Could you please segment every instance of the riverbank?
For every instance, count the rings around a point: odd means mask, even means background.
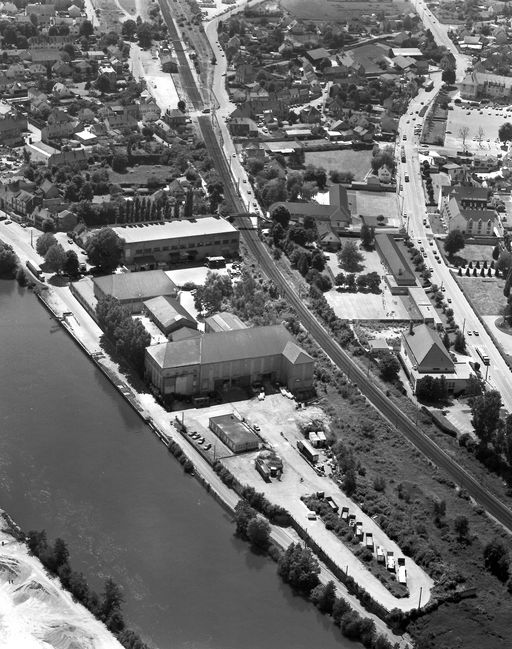
[[[58,579],[49,577],[39,560],[30,554],[25,544],[14,537],[10,531],[12,524],[2,511],[1,516],[0,543],[0,646],[4,649],[46,649],[50,646],[62,649],[123,649],[121,645],[99,620],[95,618],[85,607],[74,601],[70,594],[65,590]]]

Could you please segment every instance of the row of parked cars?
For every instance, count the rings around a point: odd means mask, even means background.
[[[187,435],[198,445],[203,447],[204,450],[210,450],[212,446],[212,444],[210,443],[206,443],[206,441],[204,437],[198,433],[194,431],[187,431]]]

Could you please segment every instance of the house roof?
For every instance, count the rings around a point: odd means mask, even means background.
[[[405,334],[404,337],[417,365],[420,366],[427,360],[427,356],[435,353],[437,357],[453,368],[453,361],[450,355],[444,346],[439,335],[425,324],[415,326],[412,333]]]
[[[454,197],[459,200],[488,200],[489,190],[486,188],[482,187],[466,186],[459,185],[451,188],[450,195]]]
[[[177,291],[176,286],[164,271],[157,270],[138,272],[120,273],[93,278],[94,284],[105,294],[116,298],[121,301],[140,300],[148,299],[152,297],[166,295],[176,295]]]
[[[228,331],[248,328],[239,317],[234,314],[227,312],[220,312],[206,318],[205,323],[207,325],[215,332]]]
[[[470,209],[464,208],[460,210],[460,214],[464,217],[466,221],[475,221],[473,222],[494,220],[496,218],[496,214],[493,210],[487,209],[480,210],[476,209]]]
[[[144,306],[149,312],[165,329],[175,324],[177,324],[185,320],[195,324],[196,322],[192,315],[183,307],[177,299],[163,296],[158,296],[144,302]]]
[[[322,47],[307,51],[307,56],[311,59],[318,61],[326,58],[330,58],[330,53],[324,48]]]
[[[198,364],[210,364],[267,357],[282,354],[293,364],[308,362],[313,362],[312,358],[298,347],[290,334],[283,325],[271,325],[209,334],[205,334],[200,338],[159,344],[148,347],[147,352],[157,363],[163,369]]]

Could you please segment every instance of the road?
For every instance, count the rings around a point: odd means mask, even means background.
[[[435,88],[429,94],[423,90],[411,101],[407,114],[402,117],[399,124],[399,146],[404,146],[406,154],[406,164],[400,163],[400,178],[403,188],[403,211],[408,214],[407,231],[416,242],[421,241],[427,255],[425,262],[427,266],[433,268],[432,282],[446,289],[446,296],[450,297],[456,323],[465,333],[468,352],[474,359],[478,359],[476,348],[482,346],[490,360],[490,364],[487,381],[489,387],[497,389],[501,394],[503,404],[508,411],[512,413],[512,392],[510,388],[512,381],[512,374],[502,356],[460,289],[449,267],[444,263],[439,263],[434,256],[434,252],[443,242],[435,238],[433,247],[428,244],[428,240],[433,238],[432,230],[423,223],[426,213],[424,194],[419,169],[419,160],[418,156],[419,138],[414,133],[414,126],[420,121],[415,112],[432,102],[442,85],[440,72],[431,76]],[[438,42],[447,46],[455,57],[457,65],[457,78],[462,78],[470,61],[467,56],[458,53],[453,43],[446,35],[447,28],[431,16],[428,9],[423,9],[425,24],[430,28]],[[415,0],[417,7],[425,7],[420,0]],[[404,180],[405,172],[409,177],[409,183]]]

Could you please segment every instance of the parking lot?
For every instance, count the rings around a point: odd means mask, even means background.
[[[501,144],[498,137],[498,131],[502,124],[508,121],[512,121],[512,112],[503,107],[495,108],[488,106],[472,107],[466,104],[453,104],[453,110],[448,111],[447,127],[444,148],[462,151],[464,148],[460,132],[463,127],[467,127],[469,131],[465,143],[466,149],[476,155],[503,155],[504,151],[500,148]],[[483,128],[482,140],[478,141],[480,128]]]

